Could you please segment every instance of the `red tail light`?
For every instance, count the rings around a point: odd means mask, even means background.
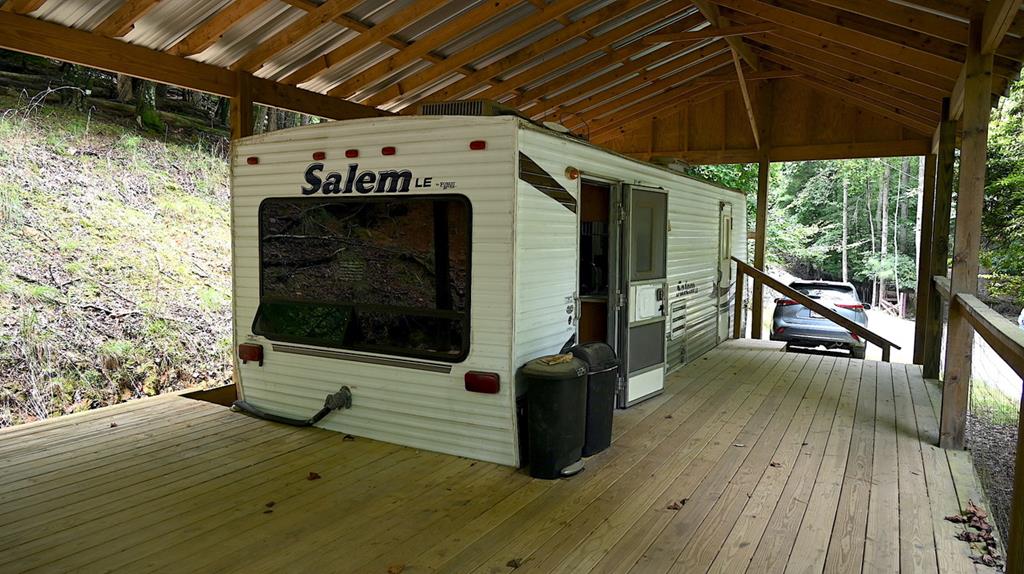
[[[783,327],[777,327],[775,331],[776,334],[783,334],[785,330],[785,328]]]
[[[316,151],[318,152],[314,152],[312,156],[314,160],[319,161],[323,160],[327,157],[324,151]]]
[[[497,394],[500,389],[500,378],[498,374],[484,372],[470,371],[465,374],[464,379],[465,388],[467,391],[488,394]]]
[[[835,306],[840,308],[852,310],[857,311],[863,311],[864,309],[862,304],[838,304],[838,302]]]
[[[395,155],[397,149],[393,146],[384,146],[381,151],[382,155],[389,156]]]
[[[861,340],[861,338],[856,334],[851,332],[850,334],[853,339],[858,342],[862,341]]]
[[[355,158],[359,157],[359,153],[358,149],[349,149],[345,151],[345,157],[348,158]]]
[[[251,156],[246,158],[248,159],[246,160],[248,165],[255,165],[259,164],[259,158],[256,156]]]
[[[258,362],[259,366],[263,366],[263,349],[262,345],[248,343],[238,344],[238,357],[244,364],[250,361],[254,361]]]
[[[486,141],[482,140],[475,140],[470,142],[470,146],[469,146],[471,150],[482,150],[486,149]]]
[[[792,299],[786,298],[779,298],[774,301],[779,306],[788,306],[800,304]]]

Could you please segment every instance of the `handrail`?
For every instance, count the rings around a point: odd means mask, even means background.
[[[992,348],[1020,377],[1024,378],[1024,331],[984,303],[974,295],[966,293],[956,293],[955,301],[972,327]]]
[[[741,260],[732,257],[739,271],[752,276],[771,288],[829,319],[836,324],[844,328],[881,348],[884,361],[889,361],[890,348],[901,349],[899,345],[862,326],[783,283]]]
[[[933,281],[939,294],[946,301],[950,300],[951,286],[949,278],[945,276],[934,276]]]

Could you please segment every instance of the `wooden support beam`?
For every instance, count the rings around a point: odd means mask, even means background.
[[[153,50],[140,46],[28,17],[0,11],[0,48],[33,54],[167,84],[227,97],[234,97],[237,92],[236,73],[226,69]],[[252,78],[253,99],[256,103],[330,119],[345,119],[391,115],[387,112],[340,99],[258,78]]]
[[[740,89],[750,125],[756,148],[761,149],[760,132],[757,122],[755,107],[751,97],[742,67],[742,62],[738,53],[734,50],[732,53],[736,73]]]
[[[378,43],[390,39],[393,34],[431,14],[447,3],[447,0],[417,0],[378,24],[362,32],[356,37],[311,61],[286,77],[283,82],[289,84],[300,84],[349,59],[358,55]],[[391,44],[402,41],[393,39]],[[403,47],[409,46],[403,42]]]
[[[411,102],[405,109],[411,110],[417,102],[427,98],[433,101],[445,101],[459,97],[482,84],[487,84],[488,91],[499,85],[505,94],[517,87],[547,73],[553,68],[574,60],[578,53],[589,54],[608,47],[618,38],[629,36],[679,11],[679,7],[672,5],[653,10],[618,27],[608,31],[595,38],[589,38],[582,44],[558,56],[536,64],[503,81],[495,80],[501,74],[536,60],[544,54],[578,37],[588,35],[591,30],[643,4],[643,0],[619,0],[568,25],[464,77],[451,85]],[[494,94],[481,94],[480,97],[495,99]]]
[[[693,0],[693,4],[697,7],[713,27],[723,27],[729,24],[729,20],[721,16],[717,1],[707,0]],[[725,38],[731,49],[739,55],[755,71],[759,69],[760,65],[757,57],[743,41],[740,37],[730,36]]]
[[[27,14],[33,12],[41,7],[47,0],[9,0],[4,3],[0,10],[7,12],[12,12],[16,14]]]
[[[1020,14],[1022,0],[991,0],[987,5],[984,17],[981,44],[981,54],[992,54],[999,53],[999,49],[1012,23]],[[1013,56],[1019,56],[1020,52],[1014,52]]]
[[[225,32],[241,19],[258,9],[271,0],[234,0],[233,2],[206,20],[168,50],[169,53],[181,56],[187,56],[201,53],[217,42]]]
[[[375,84],[384,78],[420,59],[436,48],[454,40],[468,31],[519,4],[519,0],[496,0],[478,6],[432,31],[429,35],[410,44],[384,60],[373,65],[331,89],[327,94],[338,97],[348,97]]]
[[[769,189],[770,162],[768,152],[764,149],[758,163],[758,184],[756,201],[754,259],[753,266],[760,271],[764,272],[766,238],[767,210],[767,200]],[[757,276],[752,276],[753,282],[751,301],[751,339],[762,339],[762,328],[764,284]]]
[[[462,66],[467,65],[503,47],[532,32],[548,25],[552,21],[585,4],[589,0],[556,0],[543,9],[504,27],[471,45],[450,55],[440,62],[435,63],[429,67],[390,84],[370,97],[360,100],[365,104],[374,106],[383,105],[444,77]]]
[[[253,77],[247,73],[237,73],[236,78],[236,94],[231,98],[230,117],[231,139],[236,140],[253,135],[254,120],[253,115],[252,83]]]
[[[917,263],[918,278],[916,292],[915,332],[913,352],[913,364],[923,364],[925,343],[931,299],[931,293],[933,289],[931,263],[932,235],[937,158],[933,153],[921,158],[925,163],[920,211],[921,215]]]
[[[105,36],[115,38],[122,37],[130,32],[133,28],[135,23],[158,4],[160,0],[126,0],[119,8],[96,27],[92,32]]]
[[[959,293],[976,294],[978,282],[981,219],[983,208],[986,165],[987,140],[991,97],[993,55],[981,53],[983,13],[976,13],[972,19],[965,72],[965,89],[957,213],[951,287],[954,296]],[[973,332],[961,309],[952,304],[949,314],[940,432],[940,445],[945,448],[964,448],[972,362]]]
[[[957,121],[949,119],[949,100],[945,99],[943,106],[943,120],[939,125],[936,150],[936,164],[934,205],[930,215],[932,219],[930,239],[930,273],[934,276],[947,276],[948,270],[951,207],[952,202]],[[931,379],[939,379],[942,348],[944,307],[940,295],[933,289],[929,289],[927,293],[929,298],[927,316],[917,319],[926,323],[923,346],[923,377]]]
[[[669,42],[692,42],[706,39],[735,37],[776,31],[777,26],[769,23],[723,27],[711,27],[693,32],[686,32],[655,34],[649,35],[642,39],[643,44],[652,45]]]
[[[748,83],[753,82],[789,78],[793,78],[803,76],[800,72],[788,69],[780,69],[778,70],[765,70],[757,72],[748,72],[744,73],[744,78]],[[733,73],[723,73],[721,74],[711,74],[703,76],[694,80],[694,85],[701,85],[738,82],[738,77]]]
[[[290,24],[261,43],[233,64],[230,69],[238,71],[254,72],[261,68],[266,61],[316,30],[359,4],[361,0],[327,0],[314,10],[308,12],[296,21]]]

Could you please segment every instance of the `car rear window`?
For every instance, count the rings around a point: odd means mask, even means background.
[[[839,299],[847,299],[858,300],[857,294],[851,286],[814,283],[792,283],[791,287],[812,298]]]

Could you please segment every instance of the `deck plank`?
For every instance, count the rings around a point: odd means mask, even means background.
[[[893,379],[893,365],[886,363],[877,364],[876,416],[874,433],[874,453],[873,457],[863,567],[865,572],[899,572],[899,476],[898,467],[895,463],[898,459],[895,403]]]

